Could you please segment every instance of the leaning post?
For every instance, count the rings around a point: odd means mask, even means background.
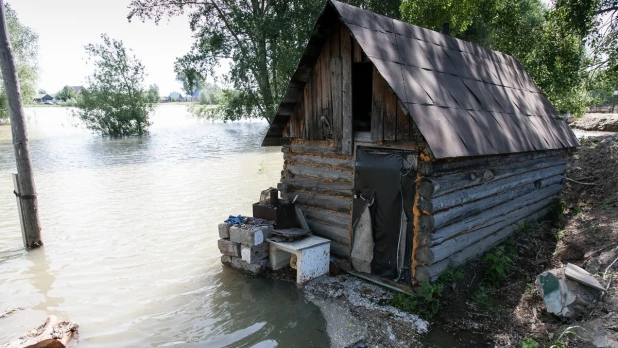
[[[32,163],[30,158],[25,117],[16,66],[8,34],[4,4],[4,0],[0,0],[0,65],[9,108],[9,112],[13,143],[16,161],[17,172],[16,183],[14,192],[17,197],[19,215],[25,248],[35,248],[42,246],[40,222],[38,216],[36,187],[34,181]]]

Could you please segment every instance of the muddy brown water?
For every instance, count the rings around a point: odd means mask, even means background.
[[[9,126],[0,126],[0,312],[17,307],[26,308],[0,320],[0,345],[38,326],[50,314],[77,322],[80,326],[80,347],[254,347],[329,346],[324,320],[318,309],[306,300],[294,284],[245,275],[221,266],[217,246],[217,224],[230,214],[251,214],[251,204],[259,198],[260,191],[278,183],[282,166],[282,155],[279,148],[261,148],[260,144],[267,127],[265,122],[220,123],[202,122],[189,115],[183,106],[159,106],[154,116],[150,135],[142,138],[107,139],[73,126],[75,122],[64,108],[28,108],[30,144],[35,172],[45,247],[28,252],[23,249],[11,176],[15,166]]]

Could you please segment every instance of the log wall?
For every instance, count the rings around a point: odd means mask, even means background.
[[[350,250],[350,233],[354,162],[353,156],[343,155],[329,142],[323,141],[312,141],[296,140],[282,146],[282,151],[284,155],[284,168],[278,188],[281,192],[284,199],[292,199],[298,195],[296,202],[303,206],[307,222],[314,234],[331,240],[331,253],[343,258],[349,258]]]
[[[414,277],[416,281],[435,280],[451,263],[459,265],[479,256],[491,247],[505,239],[517,229],[518,224],[543,217],[547,212],[552,201],[560,196],[565,178],[566,162],[566,150],[553,150],[542,152],[517,154],[469,159],[459,159],[451,161],[420,162],[417,189],[415,218],[416,232],[413,249]]]

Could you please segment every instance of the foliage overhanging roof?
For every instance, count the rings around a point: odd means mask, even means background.
[[[264,141],[263,146],[280,145],[280,138],[294,108],[301,98],[302,93],[298,93],[309,79],[311,69],[326,39],[320,36],[318,28],[321,19],[327,11],[335,10],[342,22],[346,25],[365,53],[397,96],[404,111],[410,115],[424,137],[436,158],[443,158],[491,155],[565,148],[578,146],[579,142],[566,122],[534,83],[519,61],[508,55],[498,52],[430,30],[419,27],[336,1],[329,0],[317,23],[312,36]]]

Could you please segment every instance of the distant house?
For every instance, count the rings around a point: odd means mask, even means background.
[[[160,102],[162,103],[166,103],[170,101],[170,97],[168,96],[164,96],[160,97]]]
[[[178,92],[171,92],[169,96],[169,101],[185,101],[185,99],[182,94],[181,94]]]
[[[191,101],[198,101],[201,94],[202,94],[202,90],[196,90],[194,94],[191,97]]]
[[[47,101],[52,101],[54,100],[54,96],[49,94],[36,94],[34,98],[34,101],[39,103],[43,103]]]
[[[85,88],[82,86],[70,86],[70,88],[71,88],[78,94],[82,93],[80,92]]]

